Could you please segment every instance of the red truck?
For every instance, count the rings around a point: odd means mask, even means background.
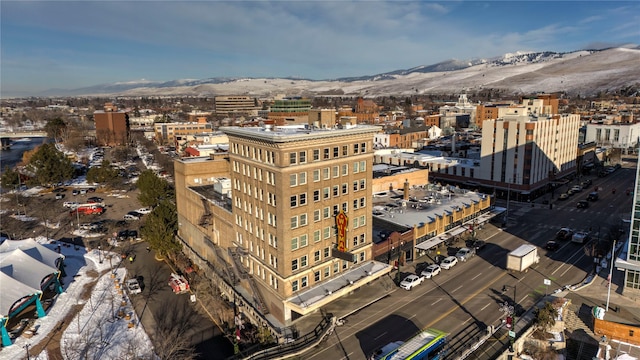
[[[105,209],[104,207],[96,205],[92,205],[94,206],[80,206],[70,212],[70,215],[76,215],[76,213],[80,215],[92,215],[94,214],[99,215],[103,213],[104,213]]]

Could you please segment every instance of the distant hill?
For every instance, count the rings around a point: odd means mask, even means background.
[[[341,78],[332,80],[317,80],[286,78],[219,78],[174,80],[166,82],[138,81],[115,83],[70,90],[57,89],[44,92],[40,96],[116,95],[125,96],[190,96],[247,95],[263,97],[281,94],[292,96],[338,95],[371,97],[389,95],[401,96],[423,94],[454,93],[487,89],[498,89],[508,93],[565,92],[569,94],[592,95],[603,92],[625,89],[632,91],[640,91],[640,47],[634,45],[629,47],[613,48],[602,50],[584,50],[566,53],[546,52],[517,52],[489,59],[459,60],[448,60],[436,64],[419,66],[408,69],[367,76]]]

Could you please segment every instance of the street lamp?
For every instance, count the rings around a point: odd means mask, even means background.
[[[516,332],[516,323],[517,305],[517,300],[516,293],[517,287],[516,285],[510,286],[512,285],[503,285],[502,290],[503,293],[507,291],[509,287],[510,288],[513,288],[514,293],[513,296],[513,305],[512,330],[515,334]],[[510,350],[513,351],[513,346],[514,338],[510,336]]]

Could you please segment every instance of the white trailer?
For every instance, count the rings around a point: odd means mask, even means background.
[[[537,246],[529,244],[525,244],[512,251],[507,255],[507,260],[506,269],[512,271],[525,272],[531,265],[539,263],[540,259],[538,255]]]

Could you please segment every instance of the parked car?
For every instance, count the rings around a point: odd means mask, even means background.
[[[585,209],[589,207],[589,202],[586,200],[581,200],[577,202],[577,208],[580,209]]]
[[[450,269],[458,263],[458,261],[456,257],[454,256],[448,256],[440,263],[440,267],[443,269],[448,270]]]
[[[65,191],[68,189],[61,187],[59,187],[52,190],[52,192],[57,193],[67,192]]]
[[[100,203],[104,201],[102,198],[98,197],[91,197],[87,199],[88,204],[89,203]]]
[[[574,193],[581,192],[582,190],[582,186],[578,185],[574,185],[571,189]]]
[[[80,190],[76,189],[75,189],[73,190],[72,191],[72,195],[78,195],[80,194]]]
[[[134,210],[138,213],[145,215],[151,213],[152,209],[148,208],[141,208],[136,210]]]
[[[63,207],[68,208],[75,208],[80,204],[77,202],[64,202],[63,205]]]
[[[588,186],[592,185],[592,181],[593,180],[587,179],[583,181],[582,180],[581,185],[583,188],[587,188]]]
[[[138,219],[142,217],[142,214],[136,211],[130,211],[126,214],[131,215],[138,218]]]
[[[476,251],[476,252],[481,249],[482,249],[486,246],[486,242],[482,240],[476,239],[478,240],[473,241],[472,246]]]
[[[464,262],[466,261],[475,255],[474,251],[473,249],[464,247],[464,248],[459,249],[456,254],[456,257],[459,261]]]
[[[573,235],[574,231],[572,229],[564,227],[565,228],[561,228],[556,234],[556,240],[561,240],[563,241],[570,240]]]
[[[429,279],[434,276],[440,274],[441,270],[440,266],[436,264],[432,264],[428,266],[421,272],[421,276],[425,278],[425,279]]]
[[[569,195],[566,193],[561,194],[558,198],[558,200],[565,200],[569,198]]]
[[[135,216],[130,214],[125,214],[123,217],[123,219],[127,221],[131,221],[140,220],[140,217]]]
[[[424,281],[424,278],[420,276],[414,275],[416,274],[412,274],[405,277],[405,279],[400,283],[400,287],[406,290],[410,290],[414,287],[420,284]]]
[[[588,232],[577,232],[575,233],[574,233],[571,239],[572,242],[582,244],[589,242],[590,238],[590,236]]]
[[[55,199],[59,200],[64,198],[65,196],[65,194],[63,193],[58,193],[55,195]]]
[[[142,292],[142,290],[139,283],[137,279],[133,278],[134,279],[128,279],[126,282],[126,286],[128,290],[131,294],[138,294]]]
[[[597,201],[599,197],[598,192],[592,192],[588,194],[587,200],[592,201]]]
[[[545,248],[550,251],[554,251],[559,249],[560,245],[557,241],[551,240],[545,244]]]

